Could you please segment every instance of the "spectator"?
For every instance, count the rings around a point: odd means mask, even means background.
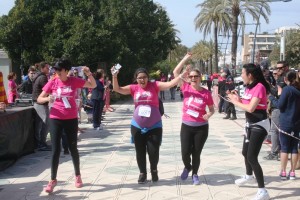
[[[161,73],[160,78],[160,82],[166,82],[167,80],[167,78],[164,73]],[[160,98],[161,100],[165,100],[165,94],[163,90],[161,90],[160,93]]]
[[[171,100],[175,100],[175,95],[176,87],[178,86],[173,86],[175,87],[172,87],[169,89],[170,91]],[[168,81],[171,81],[175,78],[173,73],[171,74],[169,74],[168,77]]]
[[[51,80],[44,86],[42,92],[36,101],[40,104],[51,102],[52,105],[50,111],[50,121],[49,119],[52,146],[51,173],[51,179],[46,187],[44,188],[46,193],[52,193],[57,183],[56,179],[59,161],[59,157],[61,148],[61,144],[60,144],[63,132],[64,131],[66,135],[67,141],[71,154],[75,172],[75,187],[79,188],[83,186],[80,173],[79,159],[79,155],[77,147],[77,130],[78,124],[76,100],[76,89],[84,87],[93,88],[97,85],[88,67],[83,68],[84,73],[88,76],[88,81],[78,78],[68,76],[68,72],[71,68],[71,63],[68,59],[62,58],[55,63],[54,68],[58,77],[52,80]]]
[[[198,172],[200,165],[200,159],[201,153],[208,136],[208,132],[209,128],[208,121],[210,117],[214,114],[214,108],[212,96],[210,92],[201,86],[201,74],[199,70],[195,69],[191,69],[189,72],[189,83],[185,82],[180,83],[184,99],[182,112],[183,110],[181,129],[180,133],[181,147],[181,153],[184,166],[183,172],[181,174],[181,179],[186,180],[190,171],[192,171],[192,175],[193,185],[197,185],[201,183],[199,182]],[[181,70],[182,70],[184,63],[192,56],[188,52],[185,56],[175,68],[173,72],[175,77],[178,77]],[[206,111],[207,106],[209,111],[207,113]]]
[[[132,95],[134,101],[135,107],[133,118],[131,122],[131,132],[132,140],[135,145],[137,162],[140,172],[138,180],[138,184],[144,184],[147,180],[146,153],[148,152],[150,163],[150,167],[153,183],[159,180],[157,166],[159,159],[159,150],[162,138],[162,124],[161,115],[159,109],[159,101],[158,92],[175,86],[179,82],[180,78],[178,77],[169,82],[161,82],[157,81],[151,82],[149,80],[149,75],[146,69],[142,68],[138,68],[135,73],[134,77],[137,83],[120,87],[119,85],[117,76],[119,72],[113,73],[113,85],[114,91],[124,95]]]
[[[233,103],[225,101],[224,104],[224,108],[226,115],[223,119],[225,119],[236,120],[237,118],[236,114],[235,105]],[[224,71],[225,74],[226,72],[226,76],[225,89],[226,93],[229,94],[236,89],[235,88],[233,77],[232,77],[230,72],[228,68],[225,68]],[[232,113],[232,117],[231,115]]]
[[[226,96],[225,83],[226,85],[226,73],[223,72],[220,77],[218,83],[218,93],[220,96],[219,100],[220,99],[218,107],[218,112],[220,113],[224,112],[225,109],[224,108],[225,100],[224,100]]]
[[[36,112],[35,117],[35,135],[36,147],[38,151],[49,151],[52,149],[47,145],[46,141],[48,132],[49,120],[49,111],[48,102],[46,102],[42,104],[38,103],[37,100],[38,96],[42,93],[42,88],[46,85],[48,81],[49,67],[48,63],[44,62],[41,62],[39,66],[39,71],[34,77],[32,83],[33,81],[33,89],[32,96],[34,104],[34,108]]]
[[[267,112],[267,94],[270,90],[270,86],[264,78],[261,68],[251,63],[243,66],[242,72],[241,76],[245,85],[247,86],[244,96],[240,99],[237,93],[232,94],[228,94],[228,98],[232,103],[245,111],[246,121],[246,136],[244,137],[243,148],[242,153],[244,157],[246,169],[246,175],[243,176],[235,181],[236,185],[240,186],[244,185],[248,183],[254,182],[254,178],[253,173],[254,172],[258,185],[258,191],[256,195],[255,199],[270,199],[268,192],[265,188],[263,172],[261,167],[258,161],[258,155],[264,140],[268,133],[270,127],[270,123],[268,119]]]
[[[104,105],[104,81],[103,83],[104,72],[102,69],[98,69],[95,74],[96,86],[92,91],[92,97],[91,97],[93,104],[93,125],[94,129],[98,130],[102,130],[103,128],[101,116],[102,116]]]
[[[275,106],[279,108],[280,112],[279,121],[279,126],[281,130],[279,134],[281,149],[280,157],[281,163],[281,170],[280,175],[283,180],[287,179],[287,175],[286,170],[288,159],[288,154],[291,153],[291,168],[288,175],[291,181],[295,179],[295,171],[298,160],[298,144],[299,140],[289,136],[288,134],[293,134],[295,138],[299,138],[300,126],[300,83],[298,75],[295,71],[289,71],[285,76],[284,82],[288,85],[282,88],[278,85],[278,91],[279,99],[277,99],[273,96],[270,96],[269,98]],[[287,135],[282,133],[286,131]]]
[[[279,136],[279,132],[275,124],[279,124],[280,111],[278,107],[272,102],[268,103],[270,105],[268,110],[271,112],[271,121],[272,121],[270,130],[271,140],[272,145],[271,148],[271,152],[265,157],[263,157],[267,160],[279,160],[280,143]],[[288,64],[284,61],[278,61],[277,64],[276,70],[274,71],[276,74],[276,84],[273,88],[271,85],[271,96],[272,96],[277,99],[279,98],[278,93],[278,87],[283,88],[287,85],[284,81],[284,77],[285,75],[289,70]]]
[[[14,72],[10,72],[7,78],[8,78],[8,103],[11,105],[15,103],[15,100],[17,96],[17,85],[15,81],[17,77],[16,73]]]
[[[18,90],[20,93],[31,94],[32,94],[33,88],[33,83],[32,83],[36,72],[36,68],[34,66],[30,66],[32,67],[29,67],[28,72],[28,78],[25,80],[23,82],[19,88]]]

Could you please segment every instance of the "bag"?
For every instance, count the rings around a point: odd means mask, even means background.
[[[162,117],[164,114],[164,106],[162,101],[159,97],[159,110]]]

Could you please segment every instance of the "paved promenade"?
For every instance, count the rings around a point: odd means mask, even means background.
[[[85,129],[85,133],[80,134],[78,143],[81,162],[81,170],[84,187],[78,189],[74,187],[74,171],[70,155],[61,155],[58,173],[58,184],[50,196],[42,190],[50,178],[50,152],[38,152],[22,157],[11,167],[4,171],[0,172],[0,200],[37,200],[41,199],[58,200],[66,199],[103,200],[190,200],[241,200],[252,199],[257,191],[257,184],[239,187],[234,184],[234,180],[245,173],[244,161],[241,154],[242,142],[242,126],[245,120],[243,112],[237,112],[238,120],[234,121],[222,119],[225,115],[217,113],[210,119],[209,136],[203,150],[199,172],[201,184],[193,187],[191,176],[185,181],[181,181],[180,177],[183,167],[181,159],[179,134],[181,123],[181,110],[182,104],[178,92],[175,101],[165,100],[165,112],[171,118],[163,118],[163,137],[158,168],[159,181],[155,183],[150,182],[142,185],[137,184],[139,172],[137,166],[134,147],[130,142],[130,122],[134,108],[131,101],[120,102],[114,106],[117,111],[106,114],[104,122],[104,131],[94,131],[91,124],[84,122],[79,126]],[[266,187],[272,199],[300,200],[300,179],[281,181],[279,177],[280,162],[263,160],[271,146],[264,144],[259,157],[265,176]],[[295,173],[300,176],[300,170]],[[169,99],[168,92],[166,92],[167,99]],[[150,173],[147,180],[151,180]]]

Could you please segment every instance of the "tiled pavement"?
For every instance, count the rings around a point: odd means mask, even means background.
[[[58,176],[58,183],[53,194],[49,195],[42,191],[50,178],[50,152],[38,152],[22,157],[11,167],[4,171],[0,172],[0,200],[63,199],[81,199],[98,200],[102,199],[125,200],[139,200],[143,199],[152,200],[193,200],[232,200],[251,199],[257,192],[257,184],[241,187],[234,185],[234,180],[245,173],[244,162],[241,154],[242,140],[242,125],[244,121],[243,112],[238,112],[238,121],[222,120],[223,114],[216,113],[210,120],[209,136],[204,148],[201,159],[201,164],[199,172],[201,182],[200,186],[193,186],[190,176],[186,181],[180,181],[180,176],[183,166],[181,159],[180,149],[179,132],[181,124],[181,102],[177,93],[177,101],[166,100],[164,104],[166,113],[171,118],[163,118],[163,139],[161,147],[158,169],[160,180],[156,183],[149,182],[143,185],[137,184],[138,170],[135,158],[134,146],[130,142],[130,122],[133,110],[133,106],[131,101],[120,102],[114,106],[117,110],[106,115],[104,123],[104,130],[100,131],[91,130],[91,125],[84,122],[79,126],[86,131],[80,135],[78,144],[80,153],[81,170],[84,187],[79,189],[74,187],[74,173],[71,156],[61,155]],[[286,199],[293,200],[300,199],[300,179],[281,181],[279,175],[280,161],[265,161],[262,157],[266,156],[270,146],[264,144],[259,157],[260,162],[264,171],[266,186],[272,199]]]

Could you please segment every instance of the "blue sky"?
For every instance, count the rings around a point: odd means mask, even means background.
[[[195,43],[203,39],[203,34],[197,30],[195,30],[194,22],[195,16],[200,12],[200,8],[196,8],[196,5],[202,3],[204,0],[154,0],[154,2],[158,3],[164,7],[168,13],[170,19],[174,24],[176,29],[181,32],[177,36],[182,40],[182,44],[188,47],[192,47]],[[272,33],[278,28],[282,26],[295,26],[296,24],[300,24],[300,0],[293,0],[290,2],[276,2],[270,3],[272,13],[269,17],[270,21],[267,25],[263,20],[261,23],[261,27],[259,32],[267,32]],[[14,0],[1,0],[0,15],[6,14],[7,15],[9,11],[14,5]],[[251,25],[246,27],[246,33],[251,31],[254,32],[255,26]],[[250,17],[247,23],[255,23]],[[210,39],[209,35],[206,39]],[[220,37],[220,42],[222,39]]]

